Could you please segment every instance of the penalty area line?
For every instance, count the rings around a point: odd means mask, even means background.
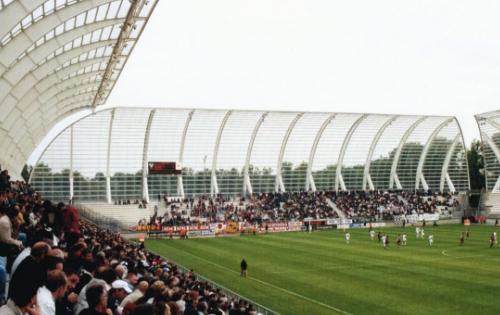
[[[281,287],[275,285],[253,277],[248,277],[246,278],[259,283],[273,288],[307,301],[311,303],[316,304],[329,309],[345,315],[355,315],[348,312],[330,305],[321,302]],[[183,252],[196,258],[200,260],[204,261],[217,267],[239,275],[239,272],[236,271],[227,267],[206,259],[197,255],[184,251]]]

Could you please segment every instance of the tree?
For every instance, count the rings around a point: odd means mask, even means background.
[[[485,186],[485,176],[484,163],[481,142],[478,140],[473,140],[469,150],[467,150],[467,157],[469,166],[471,190],[482,190]]]

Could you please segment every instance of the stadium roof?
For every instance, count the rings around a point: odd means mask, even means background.
[[[167,192],[172,195],[231,194],[258,192],[319,190],[428,189],[444,191],[465,191],[469,189],[468,169],[461,130],[456,118],[448,116],[421,116],[366,114],[187,109],[148,108],[114,108],[100,111],[78,120],[54,138],[40,158],[32,174],[32,184],[46,196],[54,200],[76,197],[80,200],[146,198]],[[151,161],[174,162],[183,169],[180,176],[160,177],[148,174],[148,165]]]
[[[8,168],[15,176],[19,176],[22,168],[31,153],[50,129],[59,121],[73,112],[87,108],[93,109],[106,101],[156,5],[157,0],[0,0],[0,87],[0,149],[2,153],[0,160],[2,168]]]
[[[486,187],[489,192],[500,192],[500,110],[496,111],[494,111],[476,115],[476,120],[480,129],[481,141],[483,148],[483,157],[485,165],[485,171]]]

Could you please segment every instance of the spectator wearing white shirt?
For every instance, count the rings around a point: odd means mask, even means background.
[[[55,302],[60,299],[64,297],[67,289],[67,278],[64,272],[59,270],[52,270],[47,273],[47,279],[44,286],[39,289],[37,295],[37,302],[40,307],[41,313],[43,315],[56,315],[56,309]]]

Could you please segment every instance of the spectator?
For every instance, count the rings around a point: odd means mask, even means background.
[[[120,305],[122,301],[126,298],[128,294],[132,293],[132,292],[128,285],[126,281],[120,280],[115,280],[112,284],[112,288],[110,292],[109,302],[108,303],[108,307],[115,313],[121,314],[121,313],[123,309]]]
[[[58,270],[54,270],[48,272],[46,281],[44,286],[39,289],[37,295],[37,301],[39,305],[43,315],[56,315],[56,302],[62,299],[65,295],[67,288],[67,280],[66,276],[63,271]]]
[[[131,303],[135,303],[142,297],[143,297],[147,290],[149,286],[148,282],[146,281],[141,281],[138,285],[137,289],[136,289],[130,294],[128,296],[124,298],[120,305],[121,308],[125,308],[127,304]]]
[[[34,245],[31,251],[31,254],[22,261],[17,268],[15,273],[13,274],[9,284],[9,297],[21,294],[28,294],[26,295],[36,294],[39,288],[43,286],[46,280],[46,270],[42,263],[51,248],[49,245],[43,242],[39,242]]]
[[[0,193],[7,191],[9,188],[10,190],[10,177],[8,173],[8,170],[4,170],[0,172]]]
[[[23,314],[34,315],[42,315],[40,308],[37,303],[37,296],[36,292],[23,292],[19,291],[14,294],[12,294],[6,304],[0,307],[0,315],[19,315]]]
[[[64,220],[64,228],[66,235],[67,242],[71,244],[75,243],[78,237],[80,232],[79,217],[78,212],[76,208],[70,205],[64,207],[64,204],[62,204],[62,208],[65,209],[63,214]]]
[[[88,302],[88,308],[85,309],[79,314],[84,315],[112,315],[112,311],[109,309],[107,309],[107,305],[108,295],[103,285],[94,285],[87,288],[86,293],[86,299]]]

